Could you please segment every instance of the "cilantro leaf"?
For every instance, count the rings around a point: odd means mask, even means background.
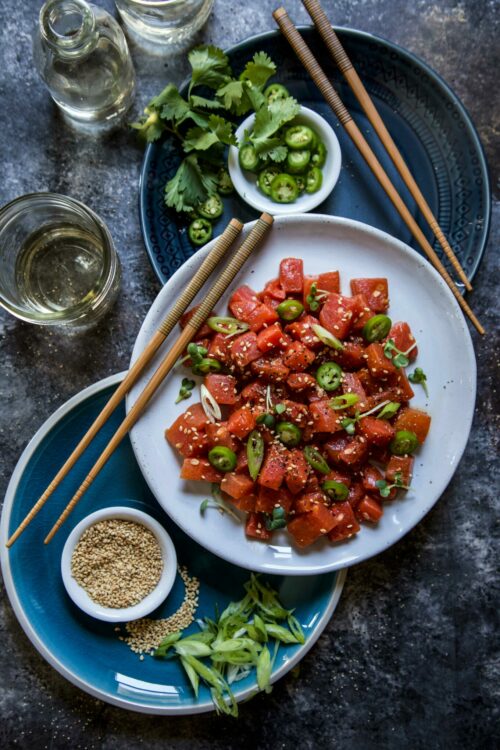
[[[288,153],[288,148],[282,144],[278,141],[277,145],[273,146],[267,150],[261,152],[261,155],[268,158],[277,163],[283,162],[286,158]],[[275,141],[270,141],[270,144],[274,142]]]
[[[211,110],[214,109],[220,109],[223,105],[218,101],[214,99],[208,99],[194,94],[190,96],[189,101],[191,107],[199,107]]]
[[[218,115],[212,114],[208,119],[207,128],[195,127],[188,130],[184,140],[184,151],[189,152],[195,150],[205,151],[215,144],[220,143],[227,145],[236,145],[237,142],[233,133],[233,124]]]
[[[216,93],[217,96],[223,99],[223,104],[225,108],[231,111],[240,104],[245,90],[245,83],[242,81],[230,81],[218,89]]]
[[[195,154],[189,154],[181,163],[174,177],[168,181],[165,187],[165,194],[164,199],[167,206],[174,208],[178,211],[192,211],[198,203],[202,202],[212,193],[216,191],[217,184],[216,175],[200,167],[199,160]]]
[[[250,136],[250,139],[259,155],[262,151],[269,150],[269,142],[272,138],[283,125],[293,119],[299,112],[300,106],[296,100],[291,96],[281,100],[276,100],[267,105],[261,107],[256,113],[253,130]]]
[[[228,81],[231,75],[231,69],[229,65],[229,59],[222,50],[212,45],[202,45],[191,50],[188,56],[189,61],[192,68],[192,78],[190,86],[190,91],[194,86],[203,85],[213,89],[217,89],[222,85]]]
[[[241,76],[241,80],[249,80],[254,86],[261,87],[265,86],[269,78],[276,73],[276,65],[266,53],[261,51],[256,53],[251,61],[247,63],[245,68]]]
[[[213,114],[209,116],[208,126],[218,137],[219,141],[227,145],[237,145],[237,142],[233,132],[233,124],[216,114]]]
[[[161,108],[160,115],[162,119],[170,120],[175,122],[179,122],[183,120],[190,109],[189,105],[182,97],[174,84],[169,84],[156,99],[155,106]]]

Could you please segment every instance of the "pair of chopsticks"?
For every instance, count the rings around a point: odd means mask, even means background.
[[[264,212],[208,291],[194,314],[166,354],[125,418],[88,474],[45,538],[45,544],[49,543],[129,431],[138,420],[148,403],[187,346],[190,342],[251,254],[260,245],[273,223],[273,217]],[[155,354],[214,270],[233,244],[243,228],[243,224],[236,219],[232,219],[156,331],[143,352],[129,371],[120,385],[34,506],[8,540],[7,547],[11,546],[36,516],[122,400],[139,378]]]
[[[282,7],[273,12],[273,17],[297,56],[358,149],[407,226],[432,264],[441,275],[463,311],[481,335],[485,330],[462,295],[400,196],[380,163],[308,46],[290,19],[285,9]],[[396,146],[325,14],[318,0],[302,0],[317,29],[370,121],[451,263],[455,271],[468,290],[472,289],[471,285],[439,226],[437,221]]]

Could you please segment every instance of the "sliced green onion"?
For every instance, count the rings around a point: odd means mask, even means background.
[[[387,403],[379,414],[378,412],[377,418],[382,419],[389,419],[393,417],[400,408],[400,403],[396,402],[391,402]]]
[[[342,351],[344,348],[344,346],[340,340],[332,334],[325,328],[318,324],[313,324],[312,328],[317,337],[321,340],[323,344],[338,351]]]
[[[202,407],[209,420],[213,423],[222,419],[222,413],[219,405],[208,389],[204,384],[201,384],[200,389]]]
[[[340,395],[333,398],[329,401],[329,405],[332,409],[337,410],[342,410],[351,407],[356,404],[359,400],[359,396],[351,392],[346,394]]]

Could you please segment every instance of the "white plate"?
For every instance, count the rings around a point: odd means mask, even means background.
[[[229,150],[228,161],[228,169],[235,188],[242,199],[251,206],[262,212],[268,212],[275,216],[285,214],[305,213],[319,206],[331,193],[338,180],[341,168],[342,156],[339,141],[332,128],[326,120],[311,109],[302,106],[300,112],[291,124],[296,125],[302,124],[310,126],[318,135],[325,145],[327,150],[327,156],[322,171],[323,179],[321,188],[317,192],[310,194],[304,192],[293,203],[285,204],[280,204],[273,201],[260,190],[257,184],[257,175],[246,170],[242,170],[239,163],[238,148],[231,146]],[[255,113],[244,120],[235,132],[238,142],[243,141],[245,130],[251,131],[255,117]],[[287,172],[284,166],[283,171]]]
[[[421,386],[415,386],[416,397],[411,403],[426,410],[433,416],[430,433],[416,460],[412,488],[404,497],[384,506],[384,516],[376,526],[364,524],[359,534],[345,542],[333,544],[324,539],[302,552],[292,545],[285,531],[275,534],[272,545],[246,539],[242,525],[213,509],[200,516],[199,504],[209,493],[209,484],[183,481],[179,477],[180,459],[164,439],[164,431],[194,399],[174,405],[182,375],[181,369],[175,370],[163,385],[131,433],[133,449],[145,478],[162,507],[185,532],[212,552],[233,563],[251,570],[292,575],[314,574],[342,568],[373,556],[395,543],[424,517],[443,492],[456,469],[468,439],[474,408],[476,384],[476,365],[470,334],[458,305],[442,279],[421,256],[401,242],[378,230],[356,221],[319,215],[279,216],[265,242],[241,272],[218,306],[217,314],[225,314],[228,298],[237,286],[246,283],[259,291],[270,278],[277,277],[279,262],[287,256],[302,257],[307,275],[339,269],[342,289],[349,294],[349,280],[353,277],[388,277],[391,302],[391,319],[408,321],[418,341],[419,353],[416,364],[424,369],[428,377],[429,397],[428,404]],[[164,286],[151,308],[140,330],[132,356],[134,362],[173,301],[184,287],[210,247],[211,243],[184,264]],[[129,409],[148,379],[143,376],[126,400]]]

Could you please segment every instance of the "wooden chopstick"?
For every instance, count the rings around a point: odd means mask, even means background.
[[[281,7],[274,12],[273,16],[285,37],[288,41],[299,59],[323,95],[326,101],[343,126],[383,188],[405,223],[431,262],[447,284],[462,310],[469,318],[480,334],[484,334],[485,330],[462,295],[403,201],[377,158],[309,48],[290,19],[285,9]]]
[[[472,286],[449,243],[440,227],[436,218],[416,182],[354,67],[318,0],[301,0],[304,5],[339,69],[341,71],[388,153],[418,206],[429,225],[456,273],[468,291],[472,291]]]
[[[124,379],[41,496],[8,540],[6,546],[11,546],[32,521],[59,485],[128,392],[133,386],[190,304],[241,232],[243,225],[238,219],[232,219],[217,240],[215,244],[163,320],[140,356],[131,368]]]
[[[99,458],[44,540],[45,545],[49,543],[96,477],[127,433],[138,420],[151,398],[203,323],[251,254],[262,241],[273,224],[273,216],[263,213],[248,235],[209,290],[198,308],[168,352]]]

